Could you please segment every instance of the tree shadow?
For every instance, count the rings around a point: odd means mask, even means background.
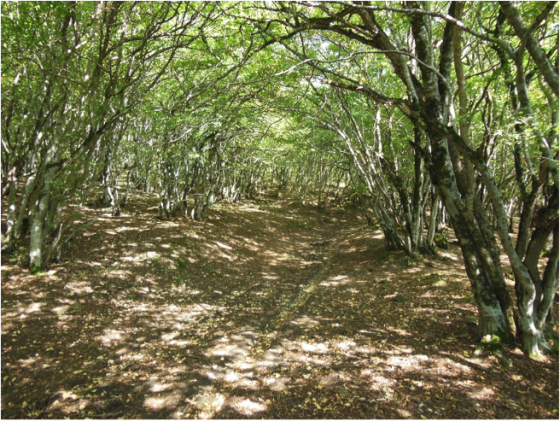
[[[464,320],[476,312],[469,300],[469,283],[453,273],[460,264],[432,268],[424,266],[400,267],[398,253],[375,258],[383,243],[358,223],[336,227],[315,221],[313,229],[298,231],[287,224],[291,209],[281,212],[246,206],[246,212],[234,205],[215,209],[209,222],[201,223],[186,221],[156,221],[151,214],[105,218],[76,239],[68,259],[36,277],[13,265],[2,266],[2,415],[7,418],[51,417],[234,418],[394,418],[551,417],[558,404],[551,398],[558,393],[558,365],[552,362],[534,363],[512,353],[513,368],[504,372],[493,358],[471,359],[473,344],[459,334],[470,333],[475,329]],[[447,285],[431,286],[425,279],[438,270]],[[298,220],[310,220],[318,215],[312,208]],[[397,292],[408,297],[405,302],[395,302]],[[331,217],[342,219],[344,214],[333,211]]]

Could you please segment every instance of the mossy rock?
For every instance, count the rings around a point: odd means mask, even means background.
[[[499,362],[503,368],[511,368],[512,364],[509,360],[504,353],[504,345],[507,345],[510,341],[507,334],[499,332],[501,333],[490,335],[485,335],[482,339],[477,345],[473,353],[473,357],[481,357],[484,353],[484,351],[490,351],[492,354]]]
[[[434,238],[434,241],[437,247],[441,249],[448,250],[449,248],[449,243],[447,239],[442,235],[440,234],[436,234]]]

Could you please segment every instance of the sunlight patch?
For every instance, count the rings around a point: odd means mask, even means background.
[[[356,345],[356,343],[352,341],[342,341],[344,342],[340,342],[337,346],[341,349],[347,349],[351,348],[351,347]]]
[[[199,408],[208,410],[211,409],[218,411],[220,410],[225,402],[225,396],[220,393],[214,393],[200,397],[196,400],[196,404]]]
[[[319,322],[315,320],[308,316],[303,316],[291,321],[291,324],[294,324],[299,326],[303,326],[312,327],[318,324]]]
[[[38,357],[31,357],[27,359],[23,359],[18,362],[20,362],[20,366],[25,367],[29,367],[33,365],[38,359]]]
[[[229,374],[228,372],[224,378],[225,381],[231,383],[237,382],[239,379],[239,375],[234,371],[230,371]]]
[[[495,394],[495,392],[491,389],[487,387],[481,387],[480,389],[471,391],[469,394],[471,398],[479,400],[491,399]]]
[[[98,337],[98,338],[102,343],[111,345],[110,344],[113,342],[119,342],[121,339],[121,332],[116,330],[106,330],[104,334],[99,336]]]
[[[403,336],[411,336],[411,334],[405,330],[399,328],[389,327],[391,326],[387,327],[387,330],[389,330],[396,333],[397,334]]]
[[[145,402],[144,406],[152,410],[160,410],[165,408],[166,406],[166,398],[158,398],[150,397],[145,400]]]
[[[371,380],[372,382],[371,386],[373,390],[379,391],[388,386],[392,386],[397,384],[396,380],[395,380],[378,375],[376,376],[372,376]]]
[[[251,205],[243,205],[239,207],[240,210],[248,212],[253,212],[266,213],[266,211],[251,207],[253,206]]]
[[[155,259],[159,257],[159,253],[151,251],[145,253],[141,253],[133,257],[131,256],[126,256],[121,258],[121,260],[126,261],[135,262],[141,262],[149,259],[151,260]]]
[[[193,295],[197,295],[202,293],[202,291],[198,290],[191,290],[187,292],[188,294]]]
[[[161,337],[162,340],[168,342],[172,341],[174,338],[181,334],[179,333],[181,332],[174,331],[176,332],[172,332],[164,334]]]
[[[254,364],[249,363],[245,362],[242,362],[234,364],[241,370],[246,370],[250,369],[254,367]],[[252,376],[253,373],[252,372],[250,373],[246,373],[246,375]]]
[[[244,415],[249,416],[253,414],[258,412],[262,412],[266,411],[266,406],[261,403],[255,402],[249,399],[242,400],[244,401],[234,403],[232,406],[234,408],[240,413]]]
[[[311,344],[303,341],[302,346],[302,350],[308,352],[313,352],[324,353],[328,351],[328,347],[326,345],[322,343],[316,344]]]
[[[121,227],[117,229],[116,230],[117,233],[119,233],[123,231],[137,231],[137,229],[136,228],[128,227],[123,227],[125,226]]]
[[[79,281],[75,281],[70,284],[65,284],[64,288],[69,290],[73,293],[78,294],[93,293],[94,291],[89,282]]]
[[[417,368],[417,361],[415,361],[415,358],[405,357],[396,356],[392,356],[388,358],[386,363],[391,366],[397,366],[404,369],[405,368],[409,368],[414,365],[415,368]]]
[[[322,286],[331,286],[344,285],[350,282],[350,281],[346,275],[337,275],[339,276],[331,277],[329,280],[321,282],[319,285]]]
[[[272,390],[278,392],[283,391],[287,389],[287,386],[290,381],[290,378],[285,376],[281,376],[279,373],[275,373],[277,377],[269,377],[265,379],[264,383]]]
[[[42,303],[31,303],[24,311],[24,313],[28,314],[40,311],[41,307],[44,304]]]
[[[170,385],[162,383],[155,383],[153,384],[152,384],[149,390],[155,393],[164,391],[169,389],[170,387]]]
[[[249,346],[231,345],[224,346],[217,346],[211,353],[212,355],[217,356],[224,357],[228,357],[232,358],[242,356],[246,356],[248,351],[250,347]]]
[[[455,256],[453,254],[442,252],[440,250],[441,255],[453,261],[458,261],[459,259]]]
[[[401,408],[397,408],[397,412],[404,418],[412,418],[412,414],[407,410]]]

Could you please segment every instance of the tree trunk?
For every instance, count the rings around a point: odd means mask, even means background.
[[[45,182],[45,188],[39,201],[36,212],[32,217],[30,235],[29,266],[32,273],[35,273],[43,269],[42,252],[44,237],[43,238],[44,233],[43,229],[48,208],[50,192],[47,184]]]
[[[17,215],[16,208],[16,195],[17,185],[16,168],[14,167],[8,172],[9,199],[8,197],[8,210],[6,218],[6,229],[5,236],[2,237],[2,250],[9,249],[11,245],[12,232],[14,228],[16,216]]]

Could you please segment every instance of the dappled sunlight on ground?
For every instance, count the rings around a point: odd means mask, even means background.
[[[213,209],[205,222],[157,220],[153,202],[138,202],[127,216],[112,217],[107,213],[77,238],[67,253],[67,259],[38,277],[14,265],[2,265],[2,415],[6,417],[213,418],[335,418],[352,414],[354,418],[509,418],[517,416],[551,417],[557,405],[557,360],[540,363],[538,382],[533,377],[534,364],[512,351],[513,371],[504,372],[494,357],[471,359],[476,315],[456,246],[446,258],[409,262],[402,253],[388,253],[383,247],[383,238],[340,209],[329,212],[330,223],[313,206],[290,205],[290,201],[220,205]],[[534,393],[541,401],[529,400]]]

